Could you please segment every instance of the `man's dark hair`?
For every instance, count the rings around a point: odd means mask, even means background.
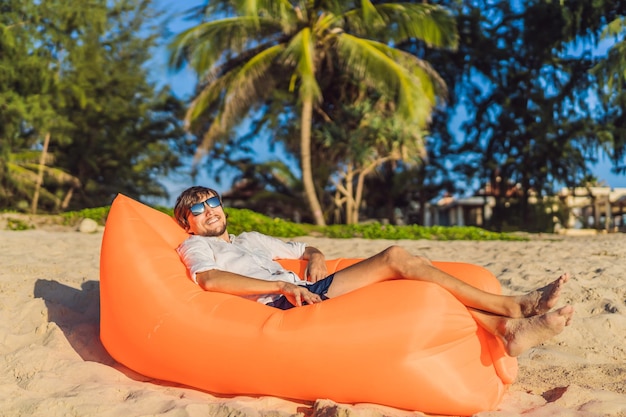
[[[181,193],[177,199],[174,208],[174,216],[177,222],[183,229],[188,230],[189,226],[187,219],[191,206],[202,200],[211,196],[215,196],[219,197],[221,202],[221,198],[218,192],[213,189],[201,186],[192,186]]]

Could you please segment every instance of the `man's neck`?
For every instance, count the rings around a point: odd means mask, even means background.
[[[231,243],[230,235],[227,230],[220,236],[219,237],[227,243]]]

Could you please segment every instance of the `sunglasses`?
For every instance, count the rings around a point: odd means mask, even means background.
[[[204,201],[195,204],[190,207],[191,213],[195,216],[202,214],[205,210],[205,204],[210,208],[215,208],[221,205],[220,200],[218,196],[214,196]]]

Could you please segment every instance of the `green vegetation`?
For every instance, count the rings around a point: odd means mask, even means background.
[[[264,215],[245,209],[237,209],[227,208],[226,211],[228,215],[228,229],[230,233],[238,234],[245,231],[256,231],[270,236],[289,237],[302,236],[307,234],[306,228],[301,225],[283,220],[278,218],[273,219]]]
[[[421,239],[442,240],[522,240],[521,238],[510,234],[492,232],[473,226],[453,226],[449,227],[439,226],[426,227],[418,225],[397,226],[393,225],[383,225],[379,223],[372,223],[370,224],[348,225],[332,225],[321,229],[322,235],[332,238],[346,238],[385,239],[398,240],[402,239],[415,240]]]
[[[247,209],[240,209],[226,208],[229,225],[229,232],[237,234],[247,231],[255,231],[271,236],[288,238],[311,235],[345,239],[354,238],[399,240],[403,239],[412,240],[424,239],[435,240],[525,240],[520,237],[512,234],[491,232],[477,227],[445,227],[441,226],[425,227],[417,225],[398,226],[375,223],[352,225],[341,225],[319,226],[294,223],[278,218],[272,218]],[[103,226],[110,209],[110,206],[63,213],[64,224],[71,225],[77,224],[82,219],[86,218],[93,219]],[[173,217],[173,212],[171,208],[156,206],[155,209]]]
[[[8,230],[19,231],[33,229],[34,227],[30,225],[26,222],[22,220],[18,219],[11,218],[7,218],[6,221],[6,227]]]
[[[110,206],[105,207],[91,208],[82,209],[78,211],[74,211],[68,212],[61,214],[64,220],[64,225],[74,225],[78,223],[81,219],[91,219],[95,221],[100,225],[104,225],[107,217],[110,210]]]
[[[359,224],[363,218],[396,219],[399,211],[407,223],[426,224],[427,207],[444,195],[481,195],[494,198],[493,215],[480,223],[488,230],[537,232],[550,230],[557,213],[534,204],[566,187],[587,186],[594,164],[606,156],[617,173],[626,173],[626,59],[626,2],[472,0],[412,1],[336,1],[214,0],[188,10],[190,29],[170,34],[167,25],[182,18],[156,0],[69,1],[65,0],[3,0],[0,16],[0,208],[23,213],[61,213],[109,204],[118,192],[139,200],[168,197],[167,180],[201,172],[254,212],[301,221],[308,225],[274,221],[232,220],[234,224],[287,236],[303,233],[366,238],[490,238],[479,229],[401,227]],[[194,96],[185,101],[167,85],[155,81],[158,57],[169,44],[172,67],[191,69],[197,76]],[[69,223],[88,216],[103,224],[107,212],[91,209],[55,218]],[[354,227],[315,229],[312,225],[354,223]]]
[[[445,227],[441,226],[427,227],[416,225],[398,226],[375,223],[352,225],[315,226],[310,224],[298,224],[275,218],[273,219],[264,215],[245,209],[237,209],[227,208],[230,232],[236,234],[246,231],[257,231],[271,236],[282,237],[290,237],[312,235],[334,238],[353,238],[398,240],[402,239],[415,240],[421,239],[442,240],[524,240],[512,234],[491,232],[477,227]]]
[[[610,158],[618,172],[626,172],[626,128],[623,114],[626,34],[626,3],[604,1],[438,1],[436,7],[420,1],[402,2],[402,10],[391,2],[352,1],[276,2],[261,0],[234,2],[217,0],[188,14],[200,24],[179,34],[171,45],[173,65],[189,65],[197,71],[198,87],[187,117],[198,136],[204,136],[198,147],[209,152],[206,167],[215,174],[223,170],[218,161],[243,172],[237,180],[256,181],[256,188],[248,186],[245,196],[265,194],[265,201],[272,202],[271,193],[288,196],[309,206],[297,212],[304,221],[320,224],[359,222],[359,216],[392,219],[394,209],[415,209],[411,222],[424,223],[426,204],[444,193],[475,193],[481,188],[495,198],[496,211],[508,216],[489,219],[485,227],[500,231],[512,228],[528,231],[545,230],[545,216],[532,210],[530,198],[555,195],[560,188],[581,185],[602,153]],[[283,145],[289,160],[299,162],[301,181],[282,182],[280,189],[274,185],[282,174],[254,171],[256,149],[247,150],[250,138],[268,137],[268,146]],[[429,90],[442,111],[435,111],[422,100],[402,100],[403,81],[415,92],[408,69],[417,62],[435,71]],[[402,103],[414,104],[413,111],[427,113],[427,127],[420,124],[421,117],[408,118],[412,123],[393,123],[393,115],[407,114]],[[616,43],[604,59],[598,42],[602,32]],[[452,42],[432,42],[440,32]]]
[[[188,138],[182,127],[182,104],[167,87],[160,88],[150,79],[149,66],[153,50],[162,40],[162,13],[156,10],[151,0],[126,0],[71,2],[63,0],[7,0],[2,2],[0,18],[0,207],[31,212],[55,213],[108,204],[116,193],[122,192],[134,198],[166,196],[166,190],[159,180],[181,165],[180,157],[186,153],[184,147]]]
[[[315,114],[331,90],[338,90],[340,85],[349,85],[351,91],[343,91],[341,102],[346,103],[376,95],[381,103],[378,115],[384,119],[395,118],[405,129],[399,140],[388,141],[385,134],[364,134],[354,145],[364,149],[358,153],[353,149],[341,155],[335,169],[349,164],[346,182],[352,182],[354,174],[363,176],[387,160],[408,159],[409,149],[421,148],[422,134],[430,120],[433,107],[446,96],[445,83],[433,68],[417,54],[395,47],[414,41],[426,44],[430,48],[456,48],[458,39],[454,17],[446,8],[421,2],[383,3],[364,1],[336,1],[278,2],[263,0],[239,2],[216,0],[207,3],[205,7],[193,10],[202,23],[179,34],[171,44],[171,66],[178,69],[188,64],[196,71],[201,86],[191,104],[185,119],[204,137],[199,149],[205,151],[230,138],[229,130],[247,118],[255,106],[276,103],[278,90],[286,94],[280,104],[268,111],[293,119],[294,114],[299,114],[299,141],[297,145],[304,192],[316,225],[326,225],[318,192],[328,178],[314,175],[314,156],[318,145],[312,137]],[[348,212],[347,223],[357,223],[362,184],[353,190],[351,186],[338,188],[344,196]],[[346,125],[357,131],[373,122],[360,123]],[[410,159],[420,159],[417,152]],[[335,116],[327,113],[326,120]],[[277,114],[268,114],[273,119]]]

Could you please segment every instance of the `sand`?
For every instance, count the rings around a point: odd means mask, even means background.
[[[64,416],[318,416],[420,416],[424,414],[369,404],[345,405],[322,399],[314,403],[302,403],[269,397],[220,397],[192,389],[145,378],[117,363],[108,355],[99,340],[99,254],[102,232],[87,234],[57,227],[23,231],[0,231],[0,417],[35,416],[57,417]],[[564,289],[559,305],[572,304],[576,307],[575,321],[563,333],[519,356],[520,374],[496,411],[477,413],[480,417],[541,416],[626,416],[626,234],[611,234],[582,237],[544,236],[521,242],[511,242],[342,240],[319,238],[304,239],[325,252],[328,258],[368,256],[394,243],[434,260],[471,262],[486,267],[498,276],[506,294],[524,292],[539,286],[568,271],[573,277]]]

